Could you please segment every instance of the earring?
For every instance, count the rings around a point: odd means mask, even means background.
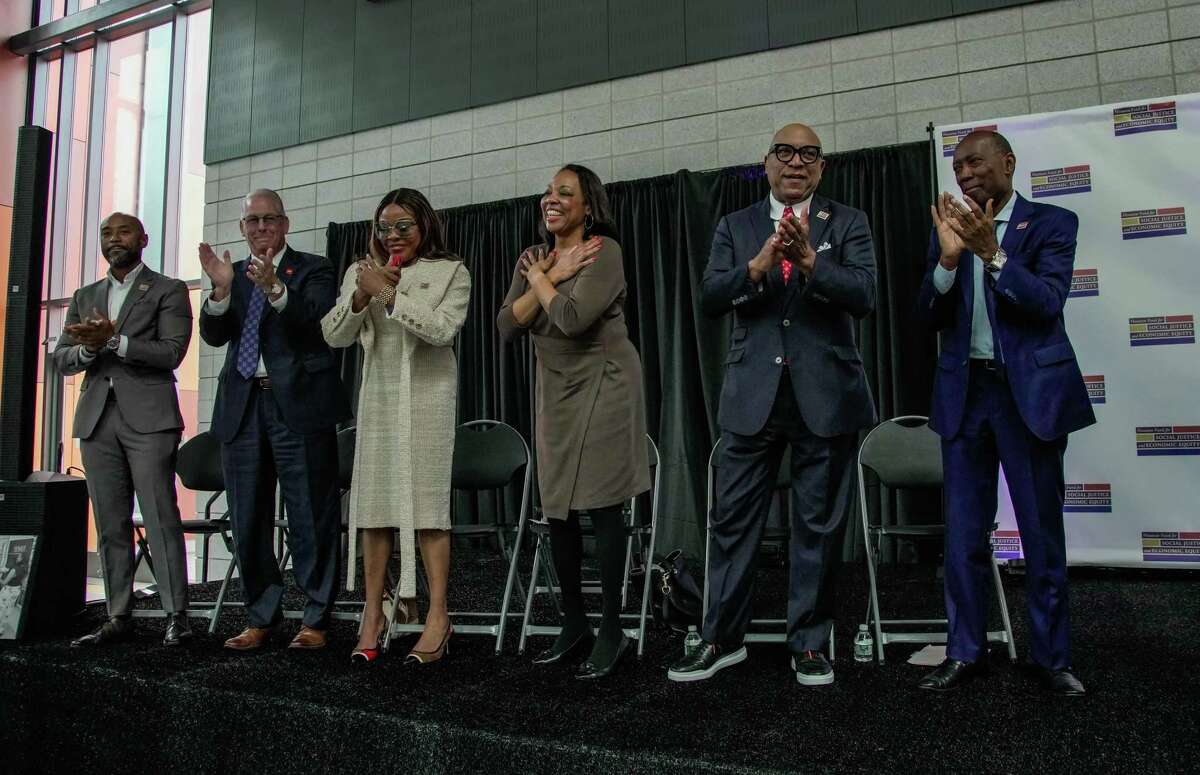
[[[590,231],[593,227],[595,222],[593,217],[590,212],[585,214],[584,225],[585,231]]]

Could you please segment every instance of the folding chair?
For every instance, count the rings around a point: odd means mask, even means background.
[[[229,554],[229,563],[215,602],[211,603],[194,602],[190,604],[187,614],[210,619],[208,633],[214,633],[223,607],[241,603],[226,603],[225,599],[234,569],[230,519],[227,511],[214,519],[211,508],[225,490],[220,455],[220,443],[210,432],[202,432],[191,438],[178,449],[176,471],[183,486],[191,490],[212,492],[205,505],[203,519],[182,519],[183,534],[203,535],[202,564],[201,576],[203,584],[208,582],[210,540],[215,535],[220,536]],[[136,547],[134,572],[144,560],[153,576],[155,572],[145,533],[145,522],[139,514],[133,517]],[[134,616],[164,616],[164,611],[135,611]]]
[[[513,588],[517,581],[517,560],[527,521],[531,488],[530,450],[523,437],[511,426],[500,421],[484,419],[467,422],[456,427],[451,479],[452,491],[470,493],[474,499],[481,492],[495,491],[502,497],[507,487],[521,475],[521,496],[514,542],[510,548],[505,538],[513,529],[509,523],[498,518],[491,524],[452,524],[451,535],[470,537],[495,536],[501,555],[510,561],[499,612],[455,611],[450,613],[451,618],[496,619],[493,624],[455,624],[455,633],[489,635],[495,636],[495,654],[501,652]],[[421,632],[423,625],[392,623],[386,639],[398,632]],[[399,578],[392,581],[394,600],[399,598]]]
[[[884,626],[923,626],[946,625],[947,619],[882,619],[879,600],[876,567],[884,538],[916,540],[944,537],[945,524],[882,525],[870,521],[867,503],[865,471],[870,470],[882,487],[896,489],[943,488],[943,474],[940,439],[928,426],[928,418],[923,416],[901,416],[878,424],[864,439],[858,453],[858,486],[869,581],[867,624],[874,628],[877,660],[882,664],[884,660],[884,645],[888,643],[946,643],[946,632],[891,630]],[[1016,662],[1017,655],[1006,599],[995,557],[991,555],[991,567],[1003,625],[1003,630],[988,632],[988,640],[1006,643],[1009,659]]]
[[[791,462],[791,450],[789,445],[782,454],[774,485],[774,493],[781,525],[777,530],[764,530],[764,541],[779,541],[785,543],[790,540],[789,517],[790,510]],[[707,616],[709,593],[709,552],[711,540],[711,524],[713,511],[716,506],[716,478],[721,442],[719,438],[711,450],[708,465],[706,523],[702,617]],[[743,642],[787,643],[787,619],[751,619],[749,628],[783,628],[783,632],[746,632]],[[829,638],[829,658],[831,662],[835,660],[836,648],[836,629],[831,622]]]
[[[641,494],[633,497],[625,507],[627,544],[624,581],[622,589],[622,610],[625,606],[632,568],[634,538],[638,539],[643,568],[647,568],[653,557],[657,534],[661,467],[658,449],[652,439],[646,435],[647,451],[652,483],[650,494],[650,517],[648,525],[640,518],[638,505]],[[556,594],[559,588],[550,557],[549,524],[548,517],[540,516],[529,520],[529,524],[536,540],[533,561],[527,595],[518,652],[523,654],[528,635],[557,635],[562,628],[557,625],[535,625],[530,623],[534,598],[536,593],[549,593],[556,611],[561,616],[561,611]],[[626,636],[637,640],[639,658],[644,652],[652,575],[647,571],[644,576],[640,609],[636,614],[621,614],[622,619],[637,619],[638,627],[623,629]],[[539,576],[543,570],[550,583],[539,587]],[[585,592],[588,588],[599,589],[596,583],[585,583]],[[514,553],[512,569],[516,568],[517,558]],[[592,614],[593,619],[601,614]],[[589,529],[584,535],[592,534]]]

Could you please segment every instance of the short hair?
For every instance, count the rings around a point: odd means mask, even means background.
[[[243,213],[250,199],[257,197],[263,197],[271,200],[278,211],[278,214],[286,217],[286,210],[282,199],[278,193],[272,189],[260,188],[247,193],[243,199],[242,206]]]
[[[146,231],[144,225],[138,217],[131,214],[120,211],[114,211],[107,216],[102,220],[100,225],[102,230],[104,225],[114,217],[118,216],[130,219],[137,225],[140,234],[145,235]]]
[[[433,258],[442,259],[453,256],[446,248],[444,225],[425,196],[419,190],[408,188],[399,188],[391,191],[384,195],[376,209],[372,220],[370,241],[380,255],[386,256],[386,249],[379,238],[374,225],[378,221],[383,210],[390,205],[394,204],[409,210],[412,214],[421,234],[421,240],[416,249],[416,258]]]
[[[585,227],[583,236],[586,240],[593,236],[606,236],[616,240],[618,234],[611,212],[609,201],[603,183],[597,174],[588,167],[574,163],[569,163],[560,168],[558,172],[567,171],[573,172],[579,180],[585,204],[591,207],[592,223],[590,227]],[[544,219],[539,219],[539,232],[548,245],[553,246],[555,236],[546,230]]]

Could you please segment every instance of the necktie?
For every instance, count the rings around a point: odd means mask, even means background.
[[[1004,357],[998,334],[996,301],[995,294],[995,277],[981,265],[979,270],[984,272],[983,279],[984,297],[989,319],[992,334],[993,348],[993,359],[1000,363],[1004,363]],[[994,229],[998,230],[999,222],[994,222]]]
[[[238,346],[237,369],[239,374],[244,378],[248,379],[256,373],[259,357],[259,330],[266,302],[265,294],[260,288],[255,287],[252,292],[247,312],[243,322],[242,331]]]
[[[784,258],[781,263],[781,269],[785,286],[788,284],[793,267],[792,263],[789,259]],[[789,205],[784,208],[781,218],[781,221],[790,219],[795,216],[792,207]]]

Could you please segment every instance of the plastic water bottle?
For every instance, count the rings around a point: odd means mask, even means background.
[[[853,646],[854,658],[856,662],[871,662],[874,658],[874,641],[868,628],[867,624],[860,624],[859,629],[855,636]]]
[[[684,656],[689,657],[693,656],[701,649],[702,640],[695,626],[690,626],[684,640]]]

